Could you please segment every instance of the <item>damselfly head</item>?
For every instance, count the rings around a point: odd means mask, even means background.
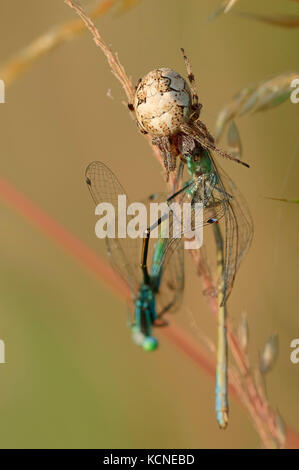
[[[142,347],[145,351],[151,351],[155,350],[158,346],[158,342],[156,338],[152,337],[145,337],[143,342]]]
[[[192,110],[191,96],[189,87],[185,79],[176,72],[168,68],[160,68],[152,71],[142,78],[138,85],[135,93],[134,106],[139,127],[146,133],[156,136],[169,136],[174,134],[178,131],[181,124],[188,121]]]
[[[141,347],[146,351],[152,351],[156,349],[158,345],[158,342],[156,338],[149,336],[145,336],[136,325],[132,325],[131,330],[132,338],[135,344]]]

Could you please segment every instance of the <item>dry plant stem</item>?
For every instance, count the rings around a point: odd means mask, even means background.
[[[242,389],[234,389],[248,410],[252,418],[265,447],[273,447],[272,439],[274,431],[273,426],[273,413],[269,411],[269,405],[265,404],[258,393],[250,368],[248,359],[240,345],[237,336],[234,332],[228,320],[227,321],[227,327],[229,346],[245,384]],[[129,103],[131,103],[134,92],[134,88],[118,58],[105,43],[97,29],[81,8],[75,4],[70,0],[65,0],[66,4],[75,10],[82,19],[92,34],[95,42],[103,51],[107,59],[113,74],[120,82],[126,94]],[[217,315],[218,311],[218,304],[217,299],[213,293],[215,293],[215,287],[209,276],[205,277],[202,272],[202,281],[204,286],[204,290],[208,293],[208,300],[212,311]],[[195,346],[190,338],[186,341],[186,338],[180,337],[176,343],[181,345],[184,351],[191,357],[195,358],[193,351]],[[164,331],[165,336],[171,336],[178,339],[177,335],[181,336],[179,330],[176,326],[170,326]],[[195,261],[197,267],[200,262],[200,257],[199,252],[193,252],[192,255]],[[153,148],[156,157],[163,166],[163,161],[157,149]],[[243,382],[235,377],[233,382],[238,383]],[[298,440],[295,438],[294,441],[298,447]]]
[[[0,78],[5,81],[6,86],[10,85],[15,79],[40,58],[44,55],[50,52],[60,45],[72,39],[81,33],[86,32],[86,28],[80,19],[77,19],[52,28],[34,40],[10,59],[4,63],[0,65]],[[118,0],[105,0],[90,12],[90,17],[97,18],[101,16],[109,10]]]
[[[91,20],[85,13],[81,7],[70,0],[65,0],[66,5],[67,5],[74,9],[83,21],[91,33],[94,41],[98,47],[100,47],[102,51],[106,57],[109,65],[112,72],[121,84],[123,88],[129,103],[131,103],[133,100],[135,90],[130,79],[126,73],[124,68],[121,64],[118,58],[117,54],[114,54],[109,46],[105,43],[94,24]]]
[[[277,439],[278,435],[276,427],[274,414],[270,409],[267,400],[259,394],[251,370],[249,360],[247,355],[243,350],[228,318],[226,318],[226,323],[228,338],[229,348],[240,372],[241,380],[237,379],[235,374],[234,380],[231,379],[232,367],[229,368],[229,380],[235,384],[240,399],[248,410],[253,421],[255,427],[260,436],[263,443],[266,448],[273,448],[273,438]],[[218,299],[215,294],[216,290],[213,280],[209,274],[208,270],[200,258],[200,253],[197,251],[192,251],[191,254],[196,265],[200,267],[199,275],[201,275],[204,290],[207,294],[207,298],[211,309],[217,319],[218,313]]]
[[[117,54],[112,52],[111,48],[107,45],[101,36],[98,30],[95,26],[91,20],[85,13],[81,6],[78,5],[71,0],[65,0],[65,4],[74,9],[91,33],[94,41],[97,46],[101,48],[102,51],[106,57],[111,70],[113,74],[120,83],[124,91],[128,101],[128,103],[132,103],[134,99],[135,89],[131,81],[124,68],[120,62]],[[154,155],[159,162],[162,163],[162,158],[158,149],[156,146],[153,146]],[[147,135],[146,138],[151,146],[151,137]],[[174,182],[173,175],[170,179],[170,183]]]

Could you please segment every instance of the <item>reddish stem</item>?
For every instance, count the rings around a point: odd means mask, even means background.
[[[127,286],[123,280],[115,273],[111,267],[74,235],[66,229],[53,218],[44,212],[40,207],[19,191],[11,184],[4,179],[0,177],[0,199],[22,216],[41,232],[47,236],[88,270],[107,287],[115,293],[123,300],[128,301],[131,297]],[[169,327],[160,330],[176,347],[182,351],[211,378],[214,380],[215,374],[215,360],[210,357],[206,353],[194,339],[173,322]],[[287,425],[287,435],[286,446],[290,448],[299,448],[299,435]],[[230,391],[234,397],[240,399],[240,394],[233,384],[229,384]],[[209,298],[212,304],[213,304],[212,297]],[[212,305],[214,311],[216,306]]]

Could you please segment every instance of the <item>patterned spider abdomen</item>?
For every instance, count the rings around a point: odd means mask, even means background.
[[[167,68],[159,68],[148,73],[139,83],[136,90],[134,104],[138,124],[142,130],[154,136],[167,136],[172,135],[179,131],[179,126],[183,123],[187,121],[191,113],[191,96],[189,87],[184,78],[174,71]]]

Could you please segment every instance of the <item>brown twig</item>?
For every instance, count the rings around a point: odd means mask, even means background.
[[[270,408],[266,399],[259,394],[254,378],[252,374],[249,360],[247,355],[243,350],[237,335],[233,329],[229,318],[226,319],[229,348],[233,356],[239,370],[241,379],[238,383],[243,385],[237,388],[240,400],[244,403],[249,412],[257,431],[260,435],[265,447],[269,448],[273,448],[273,439],[278,439],[278,435],[277,428],[273,429],[273,425],[274,413]],[[202,264],[202,260],[198,251],[193,251],[191,254],[197,267],[200,266],[200,273],[204,289],[207,294],[207,298],[211,309],[216,319],[218,312],[218,301],[215,295],[216,289],[213,279],[209,274],[208,268]],[[282,446],[282,442],[278,445]],[[228,371],[231,375],[231,370]]]
[[[65,4],[72,8],[77,13],[91,33],[94,41],[97,46],[101,48],[102,51],[106,57],[111,70],[113,74],[120,83],[124,91],[128,101],[128,104],[132,104],[134,100],[135,88],[132,83],[123,66],[120,62],[117,53],[113,53],[110,47],[104,41],[95,25],[80,6],[71,0],[64,0]],[[145,134],[145,138],[149,141],[148,142],[152,147],[152,149],[157,160],[163,165],[163,160],[161,155],[157,147],[152,145],[151,137]],[[174,181],[173,176],[169,181],[172,186]]]
[[[91,33],[94,41],[97,46],[100,47],[105,56],[107,60],[111,70],[114,75],[121,84],[123,88],[129,103],[132,103],[134,95],[135,90],[130,79],[126,73],[124,68],[120,62],[117,55],[113,53],[110,47],[105,43],[96,27],[89,17],[85,13],[81,7],[70,0],[65,0],[66,4],[75,10]]]

